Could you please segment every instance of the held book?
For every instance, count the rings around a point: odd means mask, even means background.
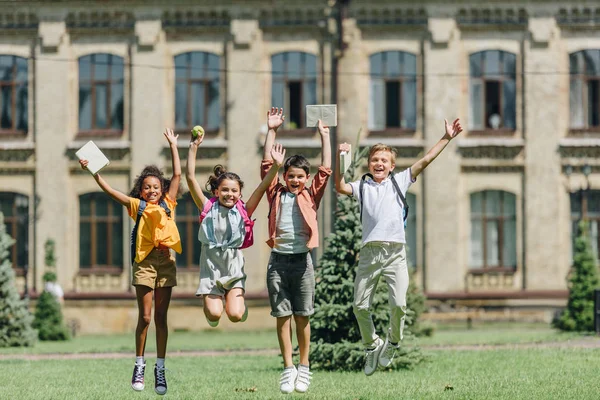
[[[351,150],[351,145],[348,146],[350,146],[350,150],[348,151],[344,151],[340,152],[340,161],[339,159],[340,165],[340,169],[342,176],[348,170],[350,166],[352,161]]]
[[[327,104],[323,105],[306,105],[306,127],[316,127],[320,118],[324,126],[333,127],[337,126],[337,104]]]
[[[84,159],[89,162],[87,168],[89,172],[95,175],[103,168],[109,164],[109,160],[104,154],[96,145],[93,141],[89,141],[75,153],[80,160]]]

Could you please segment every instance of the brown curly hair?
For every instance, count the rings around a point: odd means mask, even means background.
[[[217,164],[213,169],[213,175],[210,176],[204,188],[214,195],[222,181],[226,179],[229,180],[237,181],[240,187],[240,193],[243,188],[244,184],[240,177],[236,174],[232,172],[228,172],[223,165]]]
[[[151,176],[158,178],[161,184],[162,192],[159,201],[163,200],[170,188],[171,180],[164,177],[163,173],[156,165],[150,165],[145,167],[142,171],[136,178],[134,182],[134,186],[129,194],[130,197],[142,199],[141,194],[142,186],[144,179]]]

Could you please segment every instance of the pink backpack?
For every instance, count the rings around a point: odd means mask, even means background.
[[[249,216],[242,200],[238,200],[236,204],[236,208],[240,213],[242,217],[244,222],[245,232],[244,240],[239,249],[243,249],[252,246],[254,241],[253,236],[253,232],[254,220],[251,220]],[[215,202],[219,202],[217,197],[212,197],[206,202],[202,211],[199,218],[200,223],[201,223]]]

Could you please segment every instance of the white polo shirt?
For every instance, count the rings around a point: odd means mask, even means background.
[[[389,176],[380,183],[378,183],[373,180],[365,180],[363,188],[362,215],[362,240],[363,244],[378,241],[400,243],[406,243],[403,218],[404,212],[404,206],[394,188]],[[405,197],[408,189],[413,182],[417,181],[412,179],[410,168],[398,173],[394,173],[393,176]],[[361,203],[360,195],[360,180],[350,183],[353,195],[359,202],[359,208]]]

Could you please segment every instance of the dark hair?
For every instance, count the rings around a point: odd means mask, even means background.
[[[308,176],[309,175],[310,163],[303,155],[295,155],[288,157],[284,163],[284,175],[290,167],[300,168],[304,170]]]
[[[244,184],[240,177],[236,174],[232,172],[228,172],[223,165],[217,164],[213,169],[213,175],[210,176],[205,186],[205,188],[213,194],[218,188],[223,180],[230,180],[237,181],[240,187],[240,192],[243,188]]]
[[[157,166],[153,165],[149,165],[144,168],[140,174],[136,177],[133,188],[129,194],[130,197],[141,198],[142,185],[146,177],[155,177],[160,180],[162,192],[161,196],[159,200],[163,200],[166,194],[169,190],[171,181],[165,178],[163,173]]]

